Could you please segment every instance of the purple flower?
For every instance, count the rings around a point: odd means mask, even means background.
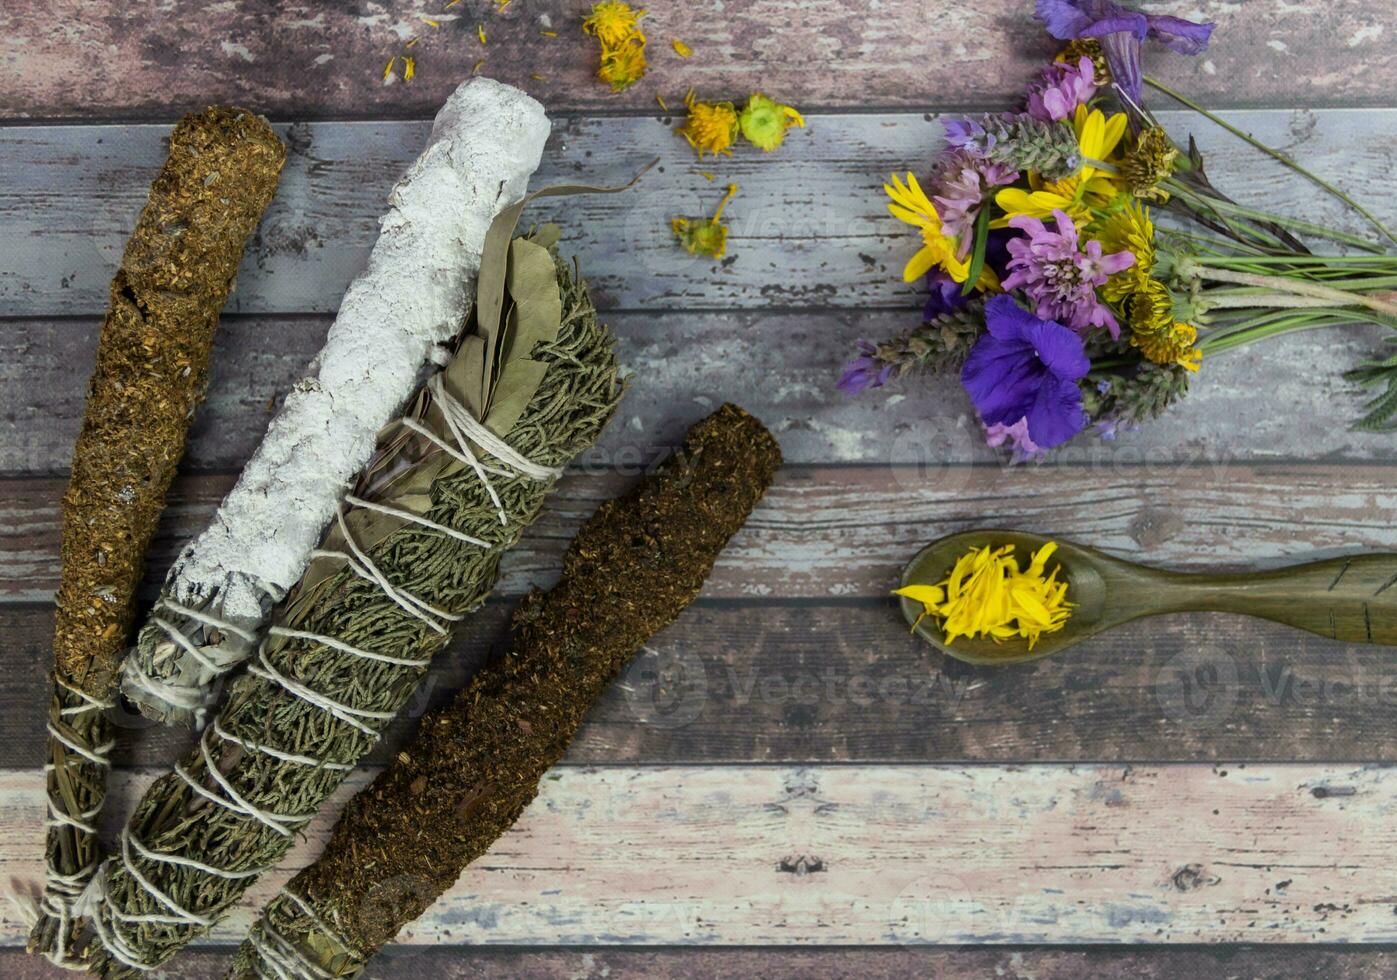
[[[972,288],[970,283],[958,283],[943,269],[938,267],[927,274],[925,280],[930,293],[924,309],[924,322],[929,322],[939,316],[964,306],[972,298]],[[1007,246],[1011,239],[1018,237],[1018,233],[1010,229],[994,229],[989,231],[987,238],[985,265],[1001,280],[1008,275],[1009,252]]]
[[[1090,58],[1083,56],[1075,66],[1062,63],[1054,63],[1043,71],[1040,79],[1028,89],[1026,111],[1029,116],[1044,121],[1059,121],[1071,119],[1079,105],[1085,105],[1096,95],[1095,68]]]
[[[943,234],[959,240],[962,260],[974,242],[974,224],[982,205],[996,187],[1012,184],[1019,176],[1018,172],[1005,165],[988,160],[976,153],[966,150],[958,150],[947,154],[930,181],[930,193],[941,221]]]
[[[856,395],[867,389],[883,386],[889,379],[894,369],[894,365],[882,362],[875,357],[877,349],[875,345],[865,340],[861,340],[856,343],[861,355],[849,361],[843,375],[837,383],[838,389],[848,395]]]
[[[983,155],[995,146],[998,141],[996,135],[988,130],[979,121],[970,118],[948,117],[942,120],[948,144],[955,149],[964,150]],[[1006,120],[1012,118],[1013,113],[1001,113]]]
[[[1092,36],[1100,40],[1114,81],[1132,100],[1139,101],[1142,84],[1140,54],[1142,42],[1149,37],[1180,53],[1194,56],[1205,49],[1215,25],[1211,23],[1200,24],[1168,15],[1151,15],[1129,10],[1109,0],[1036,0],[1037,15],[1051,35],[1061,41]]]
[[[1039,318],[1021,309],[1009,295],[999,294],[986,303],[986,333],[977,341],[962,370],[962,382],[988,430],[999,424],[1012,430],[1023,420],[1022,438],[1044,451],[1063,444],[1084,430],[1089,423],[1077,383],[1091,368],[1080,336],[1060,324]]]
[[[1134,264],[1135,256],[1127,250],[1103,256],[1100,241],[1089,240],[1082,251],[1075,226],[1066,212],[1054,210],[1056,231],[1052,231],[1039,219],[1024,214],[1010,219],[1009,225],[1027,234],[1008,242],[1010,274],[1002,283],[1004,290],[1021,288],[1034,303],[1037,315],[1045,319],[1059,321],[1080,332],[1093,327],[1106,327],[1114,338],[1119,338],[1120,328],[1115,316],[1099,299],[1095,289],[1107,282],[1109,276]]]
[[[943,269],[938,267],[927,274],[926,283],[930,292],[924,310],[923,322],[929,322],[939,316],[959,308],[969,302],[970,294]]]

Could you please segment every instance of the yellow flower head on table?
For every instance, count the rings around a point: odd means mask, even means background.
[[[729,184],[726,194],[712,217],[707,219],[675,218],[671,221],[672,230],[679,243],[691,254],[718,259],[725,255],[728,227],[720,221],[724,210],[738,190],[737,184]]]
[[[639,39],[643,44],[645,37],[638,25],[639,18],[646,13],[645,9],[635,10],[628,4],[619,0],[606,0],[593,5],[590,15],[583,21],[583,31],[596,37],[604,47],[617,47],[632,39]]]
[[[1067,621],[1074,605],[1066,600],[1068,582],[1058,580],[1058,567],[1046,574],[1046,564],[1057,549],[1057,543],[1048,542],[1034,554],[1027,569],[1021,570],[1012,545],[994,549],[988,546],[971,550],[961,557],[944,580],[934,585],[913,584],[894,591],[924,606],[917,622],[929,615],[940,620],[948,646],[959,636],[992,638],[997,642],[1013,638],[1027,639],[1031,651],[1041,636],[1061,629]]]
[[[644,76],[648,67],[645,55],[645,46],[643,41],[629,41],[615,47],[604,48],[596,77],[610,85],[613,92],[621,92]]]
[[[606,0],[593,5],[591,13],[583,22],[583,31],[596,37],[602,46],[597,77],[611,86],[612,92],[621,92],[645,75],[648,66],[645,54],[647,38],[638,26],[639,18],[647,12],[643,9],[636,10],[620,0]]]
[[[804,128],[805,123],[802,115],[793,107],[781,104],[759,92],[751,94],[738,119],[742,136],[765,152],[775,151],[783,142],[787,130],[792,127]]]
[[[705,153],[731,155],[731,149],[738,132],[738,114],[732,102],[709,103],[696,100],[691,96],[686,101],[688,113],[685,123],[677,130],[697,152],[700,160]]]

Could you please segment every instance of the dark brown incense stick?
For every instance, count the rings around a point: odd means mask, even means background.
[[[415,739],[377,779],[348,804],[323,855],[270,904],[236,958],[232,976],[353,977],[360,973],[368,959],[455,882],[463,869],[508,829],[536,794],[541,777],[561,758],[586,714],[643,643],[672,622],[698,594],[719,553],[762,496],[781,461],[779,446],[758,420],[729,404],[692,428],[681,450],[628,495],[603,504],[578,533],[564,559],[562,579],[550,592],[530,594],[515,613],[511,653],[483,669],[448,707],[425,718]]]
[[[154,183],[110,288],[110,307],[103,324],[69,485],[62,501],[62,566],[54,634],[55,694],[50,710],[48,874],[40,914],[28,946],[56,961],[65,959],[75,926],[72,904],[95,868],[97,856],[92,826],[104,798],[108,727],[101,709],[114,697],[120,655],[127,644],[147,547],[184,448],[187,426],[205,390],[213,336],[248,240],[273,196],[286,152],[267,122],[242,109],[215,107],[183,118],[170,137],[169,155]]]

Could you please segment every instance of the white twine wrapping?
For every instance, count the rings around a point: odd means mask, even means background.
[[[91,883],[99,862],[95,860],[72,874],[62,874],[46,861],[42,894],[37,905],[15,899],[23,917],[32,925],[37,923],[40,912],[57,921],[57,933],[55,943],[41,954],[52,964],[62,969],[76,971],[86,969],[86,963],[68,958],[70,934],[81,914],[78,907]],[[45,829],[66,825],[81,834],[96,836],[97,828],[93,822],[101,812],[101,805],[76,813],[68,812],[64,800],[54,797],[46,785],[46,804]],[[111,739],[93,747],[81,744],[51,722],[45,724],[48,735],[89,764],[105,768],[110,766],[109,754],[115,743]],[[82,703],[59,708],[59,718],[73,718],[92,712],[104,711],[114,706],[113,702],[95,697],[54,674],[55,685],[78,699]],[[46,763],[43,768],[46,784],[55,767],[53,763]]]
[[[144,964],[119,926],[139,922],[209,927],[212,919],[184,908],[140,871],[130,857],[132,849],[144,861],[188,866],[206,874],[227,879],[253,878],[273,866],[236,871],[218,868],[184,856],[148,850],[127,828],[121,838],[120,864],[138,886],[171,914],[134,915],[121,912],[107,902],[106,867],[94,878],[85,902],[105,909],[112,921],[104,923],[100,913],[93,914],[97,940],[117,962],[147,972],[160,964]],[[471,467],[497,506],[500,499],[488,477],[523,477],[541,482],[556,479],[563,471],[530,461],[483,425],[447,391],[437,374],[427,385],[434,402],[446,418],[456,444],[448,451]],[[198,740],[205,772],[220,790],[212,790],[179,764],[173,770],[193,792],[212,803],[260,823],[282,836],[290,837],[315,814],[279,814],[262,808],[240,794],[219,768],[209,746],[209,736],[294,764],[348,771],[354,766],[290,752],[227,733],[216,718]],[[381,734],[370,722],[391,720],[397,713],[356,708],[336,700],[276,670],[265,654],[270,637],[286,637],[317,643],[354,657],[408,667],[425,667],[430,660],[397,657],[363,649],[330,636],[273,625],[259,646],[250,672],[376,740]],[[453,623],[464,617],[437,608],[392,583],[353,538],[341,510],[336,517],[350,554],[316,549],[316,553],[343,559],[355,574],[374,584],[401,609],[442,633],[449,631],[431,616]],[[259,955],[274,970],[276,980],[333,980],[328,973],[304,957],[296,946],[263,924],[264,937],[254,928],[251,939]],[[458,539],[465,537],[453,529],[408,511],[389,510],[407,522]],[[283,889],[317,926],[350,949],[313,911],[308,902]],[[383,506],[348,495],[350,506],[382,511]],[[488,466],[471,449],[472,441],[481,452],[499,461],[503,467]],[[491,543],[471,538],[470,543],[489,548]],[[502,523],[509,523],[502,506],[499,511]]]

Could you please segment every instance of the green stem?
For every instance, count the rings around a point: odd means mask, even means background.
[[[1177,180],[1170,178],[1160,183],[1172,193],[1178,194],[1195,204],[1201,203],[1219,215],[1234,215],[1252,220],[1269,222],[1281,227],[1291,229],[1355,247],[1373,253],[1382,254],[1382,247],[1368,240],[1321,225],[1292,218],[1281,216],[1240,205],[1234,202],[1198,195]]]
[[[1295,250],[1280,239],[1272,232],[1249,221],[1239,223],[1235,220],[1236,212],[1227,213],[1218,206],[1222,202],[1203,196],[1177,180],[1169,179],[1161,182],[1170,192],[1174,198],[1186,205],[1192,211],[1220,222],[1234,239],[1251,247],[1266,251],[1293,254]]]
[[[1200,340],[1198,346],[1204,353],[1205,357],[1217,355],[1236,348],[1262,340],[1290,333],[1329,326],[1332,324],[1326,315],[1301,314],[1277,321],[1256,326],[1249,329],[1229,333],[1216,338],[1208,337]]]
[[[1325,305],[1344,307],[1358,305],[1392,316],[1397,316],[1397,303],[1361,293],[1347,292],[1317,283],[1284,276],[1264,275],[1232,270],[1199,266],[1196,273],[1204,279],[1274,290],[1324,301]]]
[[[1213,122],[1220,127],[1286,166],[1332,195],[1361,215],[1391,242],[1397,243],[1397,237],[1375,216],[1334,185],[1319,177],[1300,165],[1288,155],[1261,142],[1208,110],[1188,97],[1149,77],[1144,77],[1145,83]]]
[[[1222,291],[1205,293],[1207,309],[1285,309],[1332,308],[1333,303],[1324,299],[1296,295],[1292,293],[1258,293],[1222,290]]]

